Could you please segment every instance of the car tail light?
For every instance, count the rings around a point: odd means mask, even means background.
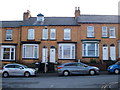
[[[63,67],[59,67],[56,69],[61,69]]]
[[[3,70],[4,70],[3,66],[2,69]]]

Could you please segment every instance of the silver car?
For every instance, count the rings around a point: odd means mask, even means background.
[[[71,63],[65,63],[57,67],[58,73],[60,75],[69,76],[67,75],[76,74],[87,74],[94,75],[99,73],[99,68],[93,66],[89,66],[83,63],[79,62],[75,62]]]
[[[30,75],[34,75],[35,77],[36,73],[36,70],[31,68],[28,68],[27,66],[19,64],[6,64],[2,69],[2,75],[3,77],[14,76],[22,76],[29,77]]]

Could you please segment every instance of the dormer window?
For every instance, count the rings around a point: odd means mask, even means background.
[[[44,21],[44,15],[40,13],[40,14],[37,15],[37,21],[41,22]]]

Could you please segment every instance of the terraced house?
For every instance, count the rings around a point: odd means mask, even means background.
[[[79,60],[83,62],[89,63],[93,60],[94,60],[99,63],[99,62],[104,61],[110,61],[108,60],[117,61],[120,57],[120,31],[118,27],[119,22],[118,21],[118,16],[116,15],[81,15],[79,8],[75,7],[75,16],[73,17],[46,17],[42,14],[38,14],[37,17],[31,17],[30,11],[25,12],[23,15],[23,20],[21,21],[2,21],[1,36],[2,36],[0,48],[0,60],[1,60],[3,64],[15,62],[20,63],[34,63],[39,62],[44,63],[46,62],[51,63],[55,63],[74,62],[79,61]]]

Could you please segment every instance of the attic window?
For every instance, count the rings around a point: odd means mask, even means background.
[[[41,21],[40,22],[44,21],[44,15],[40,13],[40,14],[37,15],[37,21]]]

